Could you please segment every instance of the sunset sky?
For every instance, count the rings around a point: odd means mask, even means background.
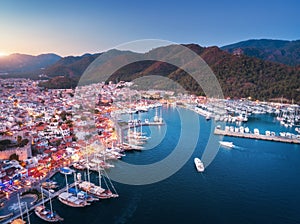
[[[48,1],[18,0],[8,0],[0,2],[0,55],[14,53],[39,54],[53,52],[62,56],[71,55],[80,55],[88,52],[92,53],[106,50],[122,43],[139,39],[162,39],[180,43],[197,43],[203,46],[215,45],[220,46],[252,38],[263,38],[293,40],[300,39],[300,23],[299,14],[300,2],[296,0],[274,1],[262,1],[258,0],[246,1],[242,0],[236,1],[166,1],[162,2],[157,0],[147,1],[93,1],[89,0],[85,1],[55,0]]]

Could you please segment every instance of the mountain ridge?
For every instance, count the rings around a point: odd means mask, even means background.
[[[0,57],[0,72],[3,73],[13,73],[32,72],[47,67],[57,62],[62,57],[54,53],[42,54],[36,56],[25,54],[16,53],[5,56]]]
[[[204,47],[194,44],[184,45],[195,52],[208,64],[215,74],[221,85],[225,97],[250,97],[254,99],[266,100],[274,98],[281,98],[282,96],[300,102],[300,97],[299,93],[300,87],[300,67],[295,67],[286,65],[279,63],[267,61],[252,57],[242,54],[238,56],[222,50],[216,46],[210,47]],[[138,78],[157,75],[165,77],[178,83],[191,93],[200,94],[204,94],[202,89],[195,81],[195,80],[182,70],[173,65],[162,62],[152,61],[148,60],[129,64],[115,72],[110,77],[109,81],[117,82],[121,80],[126,81],[131,81]],[[156,82],[152,80],[141,84],[149,88],[154,87],[160,88],[163,86],[161,82]],[[165,46],[152,50],[145,54],[161,55]],[[96,72],[88,78],[87,83],[91,83],[98,80],[98,73]]]
[[[269,61],[281,63],[292,66],[300,66],[300,40],[294,40],[290,41],[286,40],[258,39],[249,39],[251,40],[242,41],[221,47],[221,49],[233,54],[244,54],[251,57],[254,57]]]

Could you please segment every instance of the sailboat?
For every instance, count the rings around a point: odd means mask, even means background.
[[[64,192],[60,194],[59,193],[58,199],[64,204],[73,207],[84,207],[88,205],[90,205],[86,200],[78,198],[79,197],[75,196],[71,193],[69,193],[69,188],[67,180],[67,176],[65,173],[66,185],[67,190]]]
[[[63,221],[63,218],[62,218],[57,214],[54,212],[53,211],[52,204],[51,195],[49,195],[50,201],[50,210],[46,208],[44,200],[43,188],[41,186],[42,201],[42,205],[38,205],[34,210],[36,215],[43,220],[49,222],[56,222]]]
[[[88,181],[84,181],[79,184],[79,188],[96,197],[100,199],[106,199],[114,197],[118,197],[118,196],[117,192],[116,194],[112,193],[107,184],[106,180],[104,179],[106,185],[108,189],[106,189],[102,188],[101,183],[101,170],[98,163],[98,170],[99,186],[95,185],[95,184],[90,182],[88,176]],[[112,188],[113,186],[115,193],[116,191],[111,182],[110,181]],[[105,170],[104,171],[105,173]],[[89,174],[88,175],[89,177]]]
[[[135,150],[141,150],[144,148],[140,145],[143,145],[145,142],[137,138],[138,135],[137,134],[136,130],[135,123],[132,124],[134,125],[133,128],[134,129],[133,132],[130,128],[130,124],[128,127],[128,131],[127,136],[128,143],[123,143],[123,144],[128,146]]]
[[[73,188],[69,189],[69,192],[71,193],[73,192],[78,198],[88,201],[86,202],[91,202],[99,200],[99,199],[92,196],[87,193],[89,192],[85,192],[78,189],[78,187],[76,179],[76,175],[74,172],[74,179],[75,185],[75,189]]]
[[[100,197],[101,199],[114,198],[119,197],[119,196],[115,188],[107,174],[105,170],[103,170],[105,175],[103,177],[104,182],[107,188],[105,191],[105,192],[102,193]],[[101,187],[101,179],[102,175],[101,174],[101,170],[99,170],[99,183]],[[111,187],[115,193],[113,193],[108,184],[106,180],[106,177],[109,182]]]

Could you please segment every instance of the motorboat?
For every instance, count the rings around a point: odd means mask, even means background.
[[[223,141],[219,141],[220,145],[228,148],[233,148],[234,147],[233,142]]]
[[[194,158],[194,162],[197,170],[199,172],[203,172],[205,168],[203,162],[198,158]]]

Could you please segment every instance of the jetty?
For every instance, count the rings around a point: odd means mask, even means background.
[[[162,126],[166,124],[162,121],[152,122],[135,122],[134,124],[130,122],[123,121],[121,122],[117,122],[118,125],[124,130],[124,129],[133,128],[135,125],[135,127],[146,126]]]
[[[214,133],[214,134],[219,135],[235,137],[241,138],[245,138],[261,140],[271,141],[287,143],[300,144],[300,139],[296,138],[290,138],[278,136],[271,136],[259,134],[248,133],[236,132],[228,130],[223,130],[219,128],[215,128]]]

